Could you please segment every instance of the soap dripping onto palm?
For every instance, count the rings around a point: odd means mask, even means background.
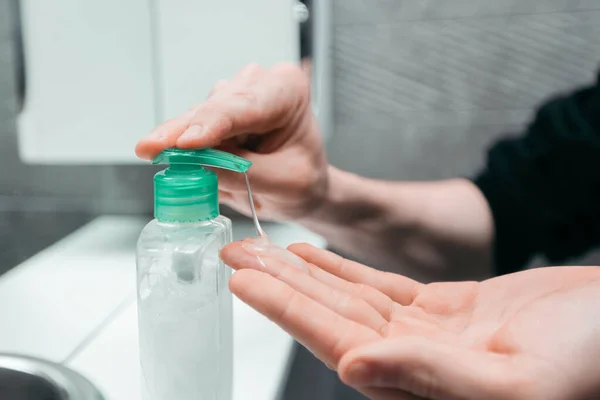
[[[300,269],[306,272],[308,271],[305,261],[287,250],[272,243],[267,235],[262,228],[258,219],[249,178],[247,173],[244,173],[247,190],[250,209],[257,236],[257,239],[247,239],[242,243],[242,247],[250,254],[255,256],[263,271],[268,272],[270,268],[267,265],[269,259],[276,259],[283,260],[290,265]]]

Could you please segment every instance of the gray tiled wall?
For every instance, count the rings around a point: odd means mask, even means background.
[[[336,125],[335,140],[329,145],[332,163],[368,176],[392,179],[434,179],[474,173],[482,164],[486,147],[499,135],[518,133],[530,118],[536,106],[549,96],[592,81],[600,63],[600,3],[596,0],[424,0],[336,0],[335,5],[335,33],[334,48]]]
[[[335,135],[328,145],[331,162],[342,168],[371,177],[386,179],[436,179],[475,174],[484,161],[486,149],[500,136],[518,134],[532,117],[536,107],[550,96],[592,82],[600,67],[600,0],[335,0],[333,58],[335,74]],[[600,253],[594,253],[581,260],[573,260],[573,264],[598,265]],[[548,265],[544,260],[535,260],[531,266]]]
[[[335,8],[336,24],[341,25],[361,23],[384,23],[414,20],[443,20],[476,17],[543,14],[549,13],[598,10],[598,2],[594,0],[454,0],[339,0],[335,0]]]

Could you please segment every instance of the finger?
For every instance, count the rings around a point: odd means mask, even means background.
[[[358,390],[366,396],[371,399],[384,400],[426,400],[421,397],[402,391],[396,389],[378,388],[362,388]]]
[[[219,189],[219,203],[225,205],[229,207],[234,207],[235,210],[244,213],[250,213],[250,206],[249,208],[247,196],[245,201],[240,202],[240,193],[226,191]]]
[[[281,127],[275,124],[269,113],[273,113],[272,105],[266,103],[268,99],[260,103],[255,93],[238,93],[232,92],[217,97],[213,96],[205,102],[199,105],[185,130],[181,132],[176,144],[181,148],[202,148],[218,146],[223,141],[241,134],[250,133],[263,133]],[[274,111],[280,113],[284,110],[278,109]]]
[[[305,272],[307,267],[306,263],[300,258],[290,260],[289,256],[294,256],[284,249],[270,245],[261,244],[259,248],[254,248],[256,241],[245,241],[231,244],[224,248],[221,255],[226,264],[237,270],[249,268],[265,272],[285,283],[295,290],[335,312],[343,317],[372,329],[376,332],[383,332],[388,322],[372,307],[364,300],[349,293],[332,288],[315,279]],[[297,265],[295,260],[299,261],[302,265]],[[273,250],[268,249],[272,246]]]
[[[297,118],[297,114],[306,112],[309,106],[309,84],[301,69],[297,68],[271,74],[256,84],[241,85],[240,90],[232,90],[220,96],[215,96],[198,106],[194,115],[189,122],[189,126],[177,141],[177,146],[183,148],[199,148],[216,146],[224,140],[245,133],[262,134],[273,131],[288,125]]]
[[[237,148],[228,148],[227,151],[249,160],[252,164],[247,174],[255,194],[266,192],[274,194],[287,192],[307,186],[307,182],[317,182],[317,176],[320,172],[314,165],[310,164],[297,148],[287,148],[273,153],[261,154]],[[220,169],[212,169],[218,176],[220,188],[234,192],[247,190],[245,176],[236,172]]]
[[[300,69],[286,65],[273,67],[269,75],[263,74],[264,81],[254,84],[239,82],[240,90],[229,90],[215,91],[210,99],[193,107],[185,114],[161,124],[150,135],[139,142],[136,148],[136,153],[140,158],[151,159],[167,147],[196,148],[215,147],[224,140],[246,133],[266,133],[288,125],[297,119],[298,113],[306,112],[310,103],[310,84]],[[224,93],[220,96],[215,96],[220,92]]]
[[[233,81],[239,82],[240,81],[248,81],[255,82],[266,73],[266,69],[260,65],[256,63],[250,63],[240,69],[233,79]]]
[[[231,192],[220,189],[219,189],[218,193],[219,199],[220,202],[225,203],[230,203],[234,201],[234,197],[232,193]]]
[[[317,280],[331,287],[348,293],[352,295],[363,299],[369,304],[384,318],[389,322],[392,318],[396,304],[390,298],[376,289],[364,284],[349,282],[330,273],[313,264],[308,264],[311,276]]]
[[[332,274],[350,282],[365,284],[378,290],[393,300],[403,305],[408,305],[412,303],[419,289],[422,285],[415,281],[398,274],[383,272],[346,259],[329,251],[318,249],[308,244],[300,244],[291,246],[290,250],[310,263],[317,265],[324,270]]]
[[[207,97],[208,98],[212,97],[213,96],[217,93],[223,91],[227,86],[228,88],[229,80],[225,79],[222,79],[218,81],[217,82],[210,91]]]
[[[244,193],[231,192],[231,197],[227,197],[223,199],[219,198],[219,202],[224,205],[231,208],[235,211],[245,216],[252,217],[252,213],[249,204],[247,195]],[[259,212],[259,208],[255,207],[258,214]]]
[[[188,126],[190,118],[194,115],[195,111],[189,109],[189,111],[177,117],[167,120],[158,126],[146,137],[140,140],[136,146],[135,151],[136,155],[143,159],[151,159],[161,152],[163,150],[170,147],[174,147],[180,135]]]
[[[429,399],[505,399],[512,390],[513,396],[518,389],[511,380],[514,375],[513,363],[509,362],[509,356],[475,351],[461,346],[441,344],[421,337],[413,336],[378,341],[361,347],[349,352],[339,363],[339,373],[343,382],[355,387],[367,387],[396,388]]]
[[[281,159],[278,154],[259,154],[238,148],[228,147],[227,152],[232,153],[249,161],[253,164],[247,172],[247,175],[252,184],[252,188],[257,191],[270,189],[276,182],[280,182],[280,174],[276,172]],[[210,169],[217,174],[219,185],[222,189],[232,192],[247,192],[246,177],[238,172],[217,168]],[[288,175],[287,180],[291,179]]]
[[[231,291],[241,300],[274,322],[295,338],[326,364],[337,367],[339,359],[349,350],[357,346],[377,340],[379,336],[369,328],[345,318],[294,289],[287,284],[265,273],[250,269],[243,269],[234,273],[229,284]]]

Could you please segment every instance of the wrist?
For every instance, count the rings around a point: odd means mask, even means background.
[[[362,178],[349,172],[343,171],[329,164],[326,171],[327,183],[326,189],[321,198],[312,211],[298,220],[299,223],[308,227],[317,225],[332,224],[350,224],[357,217],[348,209],[350,205],[359,201],[359,190]]]
[[[297,221],[304,226],[320,234],[329,233],[336,234],[343,230],[348,233],[359,231],[376,236],[390,229],[403,230],[408,229],[418,222],[417,218],[419,205],[411,201],[410,188],[406,188],[404,183],[381,181],[362,177],[329,165],[327,169],[327,175],[328,185],[323,197],[318,206],[309,214]]]

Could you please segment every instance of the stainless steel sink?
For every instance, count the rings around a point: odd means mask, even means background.
[[[86,379],[79,374],[61,365],[30,357],[7,354],[0,354],[0,399],[5,400],[105,400],[98,390]]]

